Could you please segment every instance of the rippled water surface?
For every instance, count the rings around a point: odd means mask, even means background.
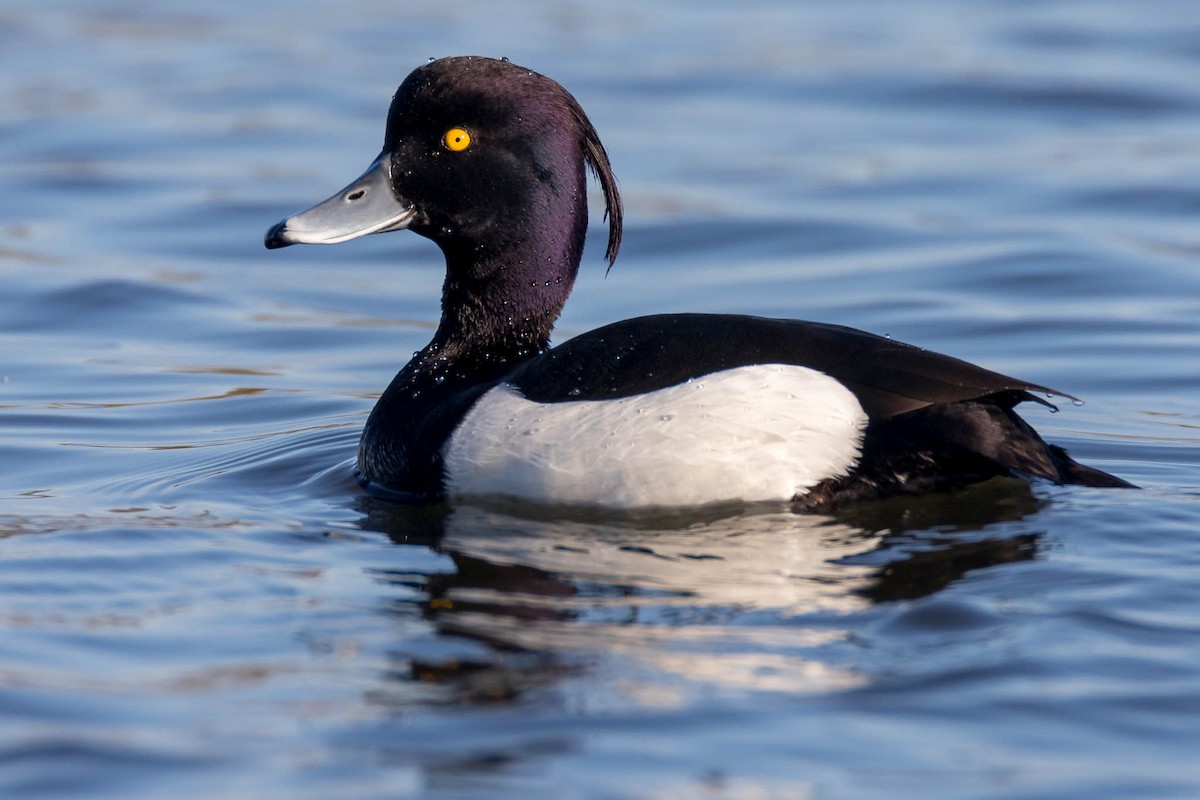
[[[8,0],[0,16],[0,797],[298,798],[1179,798],[1200,796],[1200,9],[1191,1],[631,3],[153,2]],[[413,234],[378,236],[333,248],[262,249],[265,228],[346,183],[376,155],[394,86],[429,55],[501,55],[557,78],[580,98],[606,142],[627,201],[623,255],[607,279],[594,244],[557,338],[641,312],[715,310],[835,321],[887,334],[1086,397],[1088,405],[1026,416],[1080,459],[1141,484],[1140,492],[991,483],[959,494],[866,505],[835,518],[794,516],[787,508],[724,508],[627,518],[499,504],[410,510],[367,502],[350,475],[358,433],[378,391],[432,332],[441,279],[437,250]]]

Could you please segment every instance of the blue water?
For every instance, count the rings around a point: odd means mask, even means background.
[[[0,12],[0,750],[0,798],[1180,798],[1200,796],[1200,39],[1200,12],[1192,0],[995,2],[520,2],[173,2],[9,0]],[[606,279],[597,235],[557,338],[635,314],[688,310],[791,316],[849,324],[959,356],[1086,398],[1086,406],[1027,410],[1037,428],[1082,460],[1142,485],[1136,493],[994,482],[959,494],[861,506],[835,518],[795,516],[782,508],[721,508],[623,519],[502,504],[412,510],[371,504],[350,476],[357,435],[378,391],[431,333],[442,274],[436,249],[413,234],[389,234],[330,248],[262,249],[266,227],[345,184],[376,155],[394,86],[427,57],[463,53],[503,56],[557,78],[578,96],[607,144],[627,202],[626,244]]]

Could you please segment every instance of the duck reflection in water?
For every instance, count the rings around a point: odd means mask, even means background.
[[[507,702],[579,671],[611,670],[610,659],[620,659],[624,676],[639,672],[630,663],[649,662],[656,680],[671,674],[683,684],[753,691],[809,692],[851,688],[868,683],[868,677],[841,665],[851,644],[856,614],[879,603],[924,597],[942,590],[969,571],[1035,558],[1040,534],[1019,523],[1043,505],[1023,480],[998,479],[924,502],[909,499],[859,504],[839,516],[800,515],[786,508],[723,507],[627,516],[516,504],[406,507],[363,497],[361,528],[386,533],[397,545],[427,546],[451,558],[454,570],[443,573],[381,573],[384,578],[420,591],[419,610],[409,600],[397,604],[396,612],[410,619],[418,614],[434,625],[441,646],[409,641],[396,653],[398,675],[444,688],[446,702]],[[666,702],[680,687],[657,685],[637,702]],[[615,677],[631,692],[633,681]]]

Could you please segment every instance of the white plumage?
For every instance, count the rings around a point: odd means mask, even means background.
[[[449,496],[507,496],[543,502],[623,508],[689,505],[733,501],[788,500],[827,478],[844,475],[857,463],[867,416],[853,394],[840,383],[818,371],[799,366],[771,364],[735,368],[648,393],[619,399],[540,403],[527,400],[512,385],[500,384],[482,396],[452,435],[443,450]]]

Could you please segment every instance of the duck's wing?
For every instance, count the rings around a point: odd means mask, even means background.
[[[1040,396],[1056,395],[1072,399],[1070,395],[978,367],[962,360],[847,327],[803,321],[731,315],[670,314],[626,320],[583,334],[525,363],[505,378],[529,399],[539,402],[612,399],[649,392],[722,370],[756,364],[790,364],[808,367],[830,376],[851,390],[871,419],[881,420],[926,407],[992,396],[1008,408],[1025,399],[1046,403]]]

